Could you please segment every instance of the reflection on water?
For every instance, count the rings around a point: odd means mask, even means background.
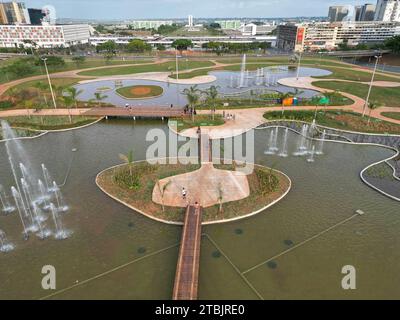
[[[76,88],[83,91],[79,96],[79,100],[88,101],[93,99],[98,88],[105,87],[113,88],[113,90],[105,92],[106,97],[103,101],[119,106],[124,106],[128,103],[137,106],[149,106],[170,107],[171,103],[175,105],[182,106],[186,104],[186,99],[182,92],[185,88],[191,87],[188,85],[179,85],[162,82],[143,80],[122,80],[122,86],[143,85],[157,85],[162,87],[164,91],[160,97],[149,99],[138,99],[132,100],[123,98],[115,92],[115,80],[100,80],[77,85]],[[263,82],[258,84],[257,72],[250,72],[246,77],[247,88],[238,88],[232,85],[232,79],[236,79],[240,73],[225,71],[209,72],[214,76],[218,79],[212,83],[199,85],[198,88],[203,90],[213,85],[219,86],[220,93],[229,94],[245,92],[251,89],[261,88],[273,92],[280,92],[284,93],[291,92],[295,89],[289,87],[283,86],[276,83],[279,79],[296,76],[297,71],[278,66],[264,68],[263,79],[266,75],[270,86]],[[319,76],[330,75],[329,71],[313,68],[301,67],[300,76]],[[318,92],[310,90],[302,90],[297,96],[307,98],[311,97]]]
[[[255,155],[256,163],[273,167],[288,174],[293,182],[293,189],[283,201],[259,215],[239,222],[205,227],[203,231],[209,236],[203,237],[200,270],[200,299],[257,299],[257,293],[246,284],[230,263],[243,271],[353,215],[355,210],[360,209],[366,213],[287,254],[246,274],[256,291],[265,299],[286,298],[400,298],[398,267],[400,260],[400,220],[397,203],[375,192],[361,182],[359,178],[360,171],[369,164],[392,155],[391,151],[378,147],[325,143],[323,156],[318,156],[313,164],[300,157],[282,157],[264,154],[269,139],[270,129],[255,132]],[[159,122],[137,122],[120,120],[103,122],[81,130],[51,134],[23,143],[34,164],[46,163],[56,182],[67,180],[62,191],[70,207],[70,214],[65,217],[65,223],[74,230],[74,236],[65,241],[31,239],[27,242],[22,240],[20,224],[16,215],[0,217],[0,227],[17,247],[13,252],[0,255],[0,298],[39,298],[49,294],[40,288],[42,265],[54,265],[57,270],[57,289],[69,287],[126,263],[132,263],[94,280],[66,291],[55,297],[60,299],[86,298],[171,299],[181,228],[157,223],[135,213],[107,197],[95,186],[94,179],[98,172],[119,162],[118,154],[134,148],[135,160],[144,159],[147,145],[145,138],[148,129],[157,127],[167,131],[166,124]],[[357,290],[351,293],[341,290],[341,268],[348,264],[356,266],[358,273]],[[0,144],[0,180],[3,185],[12,185],[12,175],[5,156],[4,144]],[[289,131],[287,139],[287,151],[290,156],[297,148],[297,136]],[[68,167],[72,160],[72,168],[67,179]]]

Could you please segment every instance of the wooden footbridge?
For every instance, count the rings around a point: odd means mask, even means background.
[[[183,230],[175,279],[173,294],[173,300],[196,300],[198,296],[199,261],[200,257],[201,229],[202,223],[202,207],[194,205],[196,206],[188,206],[186,210],[185,222]]]
[[[87,116],[92,116],[115,117],[122,117],[155,118],[162,118],[179,117],[184,116],[183,109],[176,107],[172,108],[166,107],[157,107],[145,106],[147,107],[139,106],[133,106],[128,108],[122,107],[115,107],[93,108],[81,114]]]
[[[193,205],[189,205],[186,210],[185,219],[182,236],[176,272],[173,295],[173,300],[196,300],[198,296],[198,286],[200,254],[201,235],[203,208],[198,204]],[[202,164],[208,164],[211,160],[211,142],[208,132],[203,132],[199,131],[199,138],[200,160]]]

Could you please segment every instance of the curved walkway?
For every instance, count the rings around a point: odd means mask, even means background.
[[[163,63],[169,61],[168,59],[160,59],[155,61],[147,63],[139,64],[131,63],[133,64],[126,64],[106,66],[100,66],[91,68],[79,69],[72,70],[52,73],[50,75],[51,78],[74,78],[89,79],[93,79],[93,76],[87,76],[81,75],[78,73],[82,72],[103,69],[111,68],[116,67],[139,66],[146,65],[154,65]],[[9,89],[23,83],[33,81],[46,79],[47,77],[44,73],[43,75],[39,75],[15,80],[4,84],[0,84],[0,96],[2,95]]]
[[[280,79],[278,82],[283,85],[303,89],[308,89],[317,91],[322,92],[334,92],[334,90],[320,88],[312,84],[314,83],[312,82],[321,81],[314,78],[310,77],[300,77],[299,79],[293,78],[288,78]],[[357,96],[350,94],[346,92],[338,91],[342,95],[353,100],[354,104],[350,106],[338,106],[334,108],[339,109],[346,109],[350,108],[354,112],[362,114],[364,110],[365,100]],[[382,113],[389,112],[400,112],[400,108],[390,107],[379,107],[381,108],[371,110],[371,116],[378,119],[393,123],[400,124],[400,120],[389,118],[382,115]],[[395,86],[397,87],[395,82],[386,82],[378,81],[373,83],[374,86],[382,86],[386,83],[393,87]],[[328,79],[322,81],[341,81],[343,80]],[[369,114],[369,108],[365,111]],[[353,80],[348,82],[354,82]]]
[[[173,61],[173,59],[163,58],[148,63],[138,64],[133,63],[131,64],[124,64],[104,66],[89,68],[72,70],[53,73],[51,75],[52,78],[71,78],[84,79],[105,78],[103,77],[86,76],[79,74],[82,72],[103,69],[140,65],[140,66],[161,64],[169,61]],[[366,72],[372,74],[373,71],[369,69],[353,65],[345,62],[335,61],[336,65],[317,65],[314,63],[311,64],[306,62],[302,63],[305,67],[311,65],[317,67],[337,68],[342,69],[349,69],[350,66],[352,70]],[[37,76],[33,76],[12,81],[4,84],[0,84],[0,96],[2,95],[10,88],[26,82],[45,79],[47,75],[39,75]],[[209,61],[214,62],[214,66],[195,68],[181,71],[180,74],[189,73],[193,71],[222,68],[230,66],[240,65],[239,61],[235,63],[223,63],[214,59]],[[199,76],[191,79],[181,79],[182,83],[189,84],[193,84],[200,83],[197,81],[205,81],[201,83],[213,82],[211,78],[203,78],[203,76]],[[387,72],[376,72],[376,74],[385,76],[400,80],[400,75]],[[268,64],[281,64],[284,62],[263,61],[258,62],[248,62],[247,65]],[[165,80],[165,75],[162,75],[164,81],[170,82],[177,81],[168,77]],[[322,61],[333,62],[330,60],[320,60]],[[317,79],[314,81],[323,80],[323,78]],[[134,75],[129,75],[127,76],[131,77]],[[171,73],[165,73],[169,75]],[[193,81],[188,82],[189,80]]]

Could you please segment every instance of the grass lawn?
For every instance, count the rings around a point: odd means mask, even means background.
[[[130,99],[138,99],[155,97],[160,96],[163,94],[163,88],[159,86],[151,85],[137,85],[133,86],[130,86],[119,88],[116,91],[117,93],[125,98]]]
[[[162,211],[162,206],[157,204],[152,201],[152,196],[153,190],[158,180],[199,169],[200,165],[151,165],[145,162],[140,163],[135,163],[132,168],[134,179],[130,178],[129,169],[127,165],[117,168],[104,171],[98,178],[97,183],[109,193],[126,203],[155,217],[160,219],[179,222],[183,222],[185,210],[184,208],[165,207],[165,212]],[[238,201],[223,204],[223,212],[220,212],[218,205],[207,208],[204,211],[203,221],[210,221],[222,219],[229,219],[242,216],[261,209],[281,196],[289,188],[289,182],[287,178],[276,171],[272,171],[267,168],[256,166],[254,172],[248,176],[249,185],[251,194],[248,198]],[[233,169],[233,165],[220,165],[217,169],[229,170]],[[134,189],[124,182],[129,182],[134,180]]]
[[[68,59],[65,59],[66,62],[64,66],[56,67],[49,66],[49,73],[54,73],[75,70],[106,66],[121,65],[129,64],[131,65],[135,64],[139,65],[141,64],[154,62],[154,59],[142,60],[121,60],[117,59],[109,61],[102,59],[88,59],[84,62],[78,64]],[[0,83],[4,83],[15,80],[32,76],[45,75],[45,71],[43,66],[34,66],[33,69],[34,69],[32,73],[26,76],[20,77],[9,73],[1,72],[0,75]],[[1,65],[5,66],[6,64]]]
[[[284,65],[290,64],[289,57],[271,57],[265,56],[263,57],[248,57],[247,60],[248,63],[261,63],[282,64],[286,64]],[[302,62],[306,64],[312,64],[324,66],[337,66],[344,65],[340,61],[334,58],[330,59],[325,58],[321,60],[318,58],[306,58],[302,57]],[[225,58],[218,58],[217,62],[229,64],[234,63],[241,63],[243,58],[231,57],[227,57]]]
[[[159,64],[145,65],[134,66],[118,67],[113,67],[81,72],[80,75],[91,76],[97,77],[104,76],[123,75],[140,73],[153,72],[174,72],[176,68],[175,60]],[[179,70],[185,70],[205,67],[209,67],[215,65],[210,61],[190,61],[192,60],[184,61],[181,60],[179,63]]]
[[[371,81],[372,73],[370,72],[366,72],[362,71],[354,70],[351,66],[347,68],[330,66],[328,66],[323,69],[330,70],[333,74],[326,76],[322,76],[318,77],[318,75],[312,78],[338,79],[354,81],[368,82]],[[375,81],[387,81],[400,82],[400,78],[393,77],[389,75],[382,75],[377,73],[375,77]]]
[[[393,112],[382,112],[384,113],[380,113],[384,116],[392,119],[399,120],[400,120],[400,111],[399,113]]]
[[[11,106],[7,109],[21,109],[25,108],[27,109],[36,108],[36,107],[45,109],[49,108],[53,108],[52,96],[48,87],[48,82],[46,78],[42,80],[38,80],[26,82],[20,84],[7,90],[1,99],[7,102],[11,102]],[[56,98],[57,107],[62,108],[66,108],[62,93],[65,89],[74,85],[80,81],[80,79],[74,78],[54,78],[52,81]],[[77,107],[80,108],[98,106],[98,102],[91,102],[77,101]],[[39,90],[33,86],[39,83],[44,84],[47,89]],[[102,103],[101,106],[111,106],[109,103]],[[74,102],[68,107],[76,107]]]
[[[194,121],[192,121],[191,117],[185,118],[178,118],[174,119],[174,118],[170,119],[170,121],[177,121],[177,124],[178,132],[191,128],[195,127],[210,126],[216,126],[223,125],[225,122],[222,116],[220,115],[215,115],[214,120],[213,120],[211,115],[205,115],[201,114],[203,115],[196,115]]]
[[[5,92],[5,95],[9,95],[14,93],[14,91],[17,91],[25,89],[34,90],[38,91],[37,90],[37,89],[33,87],[36,83],[41,83],[47,85],[48,85],[48,81],[47,79],[43,79],[41,80],[37,80],[25,82],[17,85],[9,89]],[[74,78],[53,78],[52,77],[51,82],[53,86],[61,86],[66,87],[74,85],[80,81],[82,79]]]
[[[208,72],[222,70],[224,69],[209,68],[205,68],[207,69],[202,69],[189,72],[185,73],[180,73],[179,75],[179,79],[191,79],[195,77],[208,75],[210,73]],[[176,73],[173,73],[175,74],[169,76],[169,78],[176,79]]]
[[[99,118],[94,117],[74,116],[71,123],[68,116],[30,116],[32,117],[24,116],[18,117],[8,117],[4,119],[13,127],[40,130],[57,130],[78,127],[91,123],[97,120]]]
[[[368,125],[368,116],[363,117],[359,114],[350,112],[330,110],[328,111],[318,111],[316,121],[318,125],[339,129],[359,132],[374,133],[392,133],[396,134],[400,133],[400,125],[394,124],[378,119],[372,118]],[[286,111],[282,117],[282,111],[275,111],[273,112],[266,112],[263,117],[269,120],[278,120],[282,119],[289,120],[296,120],[308,122],[312,122],[314,118],[314,111]]]
[[[379,105],[379,106],[400,107],[400,88],[378,87],[373,87],[371,92],[370,101]],[[327,89],[337,90],[349,93],[365,99],[368,93],[369,86],[367,84],[353,83],[334,81],[330,82],[324,81],[317,81],[312,84],[316,86]]]

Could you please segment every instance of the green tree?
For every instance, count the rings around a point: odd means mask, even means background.
[[[171,24],[173,25],[162,25],[157,29],[156,33],[160,34],[161,35],[167,35],[172,33],[180,29],[180,26],[176,24]]]
[[[156,47],[158,51],[165,51],[166,50],[166,46],[162,44],[158,44],[157,47]]]
[[[398,36],[395,36],[386,40],[385,43],[384,42],[386,48],[390,49],[393,53],[400,54],[400,35],[396,35]]]
[[[200,97],[199,92],[200,94],[200,90],[199,90],[197,85],[195,85],[188,88],[186,88],[183,90],[183,94],[186,96],[189,106],[193,108],[198,104]],[[194,121],[194,111],[192,114],[192,121]]]
[[[271,44],[267,42],[263,42],[259,43],[258,47],[263,50],[263,53],[266,54],[267,49],[271,47]]]
[[[73,102],[72,98],[69,96],[67,96],[63,95],[62,98],[64,104],[68,111],[68,114],[70,123],[72,123],[72,118],[70,110],[70,108]]]
[[[94,27],[95,31],[96,31],[101,34],[102,33],[106,33],[107,30],[106,29],[104,25],[98,24],[100,25],[98,25]]]
[[[219,86],[212,85],[211,87],[203,91],[203,92],[206,96],[206,100],[210,105],[210,111],[214,121],[215,117],[215,109],[216,101],[218,97],[219,93]]]
[[[165,193],[168,187],[171,183],[171,181],[170,180],[161,187],[160,180],[158,180],[157,183],[158,188],[161,196],[162,208],[163,212],[165,212],[164,199]]]
[[[30,59],[18,59],[12,63],[5,68],[5,71],[10,73],[17,77],[23,77],[29,75],[30,75],[35,72],[33,71],[35,70],[32,64],[32,60]]]
[[[126,155],[124,154],[119,154],[119,157],[122,161],[128,165],[129,171],[130,176],[133,177],[133,171],[134,155],[133,150],[130,150]]]
[[[49,68],[60,68],[65,66],[66,65],[65,61],[62,57],[58,56],[54,56],[50,55],[52,56],[45,56],[41,58],[36,59],[35,64],[38,66],[42,66],[43,64],[42,58],[47,58],[46,63]]]
[[[98,45],[96,49],[98,53],[103,53],[105,59],[108,63],[117,53],[117,44],[113,41],[110,40]]]
[[[103,94],[99,92],[96,92],[94,93],[95,99],[98,103],[99,108],[100,106],[101,101],[102,101],[108,97],[107,95],[103,95]]]
[[[181,51],[186,50],[193,47],[193,44],[191,40],[187,39],[177,39],[172,43],[172,47],[176,49],[177,50]]]
[[[78,101],[77,97],[83,92],[83,90],[79,90],[74,87],[69,87],[64,90],[64,91],[72,100],[75,105],[75,108],[78,108]]]
[[[369,112],[368,125],[369,125],[371,120],[371,116],[372,110],[374,110],[378,108],[379,107],[378,104],[377,104],[373,102],[369,103]]]
[[[127,50],[130,52],[137,52],[142,53],[146,51],[151,51],[152,49],[151,45],[150,45],[144,41],[139,39],[135,39],[131,41],[130,41],[128,45],[127,46]]]
[[[73,58],[72,56],[72,61],[75,62],[75,63],[78,68],[86,61],[86,57],[84,56],[74,56]]]
[[[218,185],[218,190],[217,188],[218,194],[219,208],[219,212],[223,214],[223,192],[222,185],[220,182]],[[223,215],[222,218],[224,218]]]

